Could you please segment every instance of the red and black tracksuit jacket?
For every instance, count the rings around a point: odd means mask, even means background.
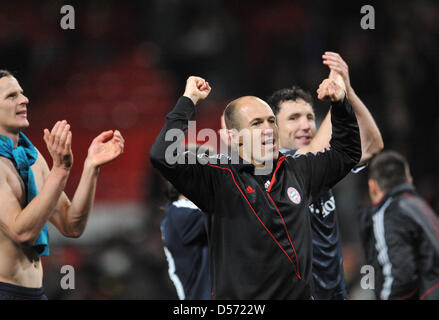
[[[254,166],[241,160],[239,164],[232,164],[230,159],[219,156],[209,157],[209,163],[187,164],[195,154],[180,152],[187,162],[180,164],[169,164],[165,157],[168,147],[176,141],[166,141],[166,133],[171,129],[187,130],[188,122],[195,114],[195,107],[189,98],[181,97],[172,111],[167,115],[165,124],[150,151],[150,159],[154,167],[183,194],[197,205],[207,216],[207,226],[211,265],[212,297],[216,299],[310,299],[312,295],[312,246],[311,231],[308,207],[313,198],[317,199],[322,191],[326,191],[339,181],[359,162],[361,155],[361,143],[356,118],[347,99],[342,102],[334,103],[331,109],[332,133],[330,149],[316,155],[285,156],[280,154],[269,175],[256,175]],[[185,138],[180,136],[176,140]]]

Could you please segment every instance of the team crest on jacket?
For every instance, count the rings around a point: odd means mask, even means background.
[[[295,188],[291,187],[290,186],[287,190],[287,193],[290,200],[295,204],[299,204],[301,201],[301,197],[299,193]]]

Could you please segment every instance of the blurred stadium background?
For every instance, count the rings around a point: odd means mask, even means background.
[[[160,191],[159,180],[148,160],[149,149],[164,122],[164,117],[183,92],[186,78],[190,75],[201,75],[209,81],[213,89],[209,99],[198,109],[197,128],[219,128],[219,117],[226,103],[236,97],[249,94],[265,98],[276,89],[298,84],[314,93],[329,71],[320,61],[325,50],[339,52],[349,65],[352,86],[371,111],[383,135],[386,149],[395,149],[408,157],[418,191],[439,213],[439,168],[439,122],[437,101],[439,97],[439,1],[434,1],[269,1],[251,0],[229,1],[212,0],[84,1],[15,0],[0,2],[0,67],[14,71],[30,101],[28,107],[31,126],[25,132],[51,164],[42,137],[44,128],[51,128],[57,120],[67,119],[72,126],[75,162],[66,192],[71,198],[77,185],[89,144],[96,135],[107,129],[120,129],[126,140],[126,151],[117,161],[101,169],[94,208],[84,235],[78,240],[65,239],[51,227],[51,257],[43,259],[45,271],[44,282],[49,299],[178,299],[168,275],[168,269],[161,242],[160,225],[164,200]],[[358,237],[357,214],[360,207],[368,204],[366,172],[346,177],[335,189],[342,234],[346,277],[352,299],[373,299],[373,293],[359,288],[363,253]],[[360,8],[367,4],[375,6],[376,30],[362,30]],[[60,269],[65,263],[75,267],[75,290],[62,290]],[[75,30],[62,30],[60,8],[67,3],[75,8]],[[315,108],[319,123],[328,109],[328,105],[316,101]]]

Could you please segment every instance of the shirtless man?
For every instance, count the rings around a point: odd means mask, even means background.
[[[73,156],[71,148],[72,135],[69,124],[65,120],[57,122],[51,131],[44,129],[44,139],[53,162],[51,170],[44,158],[20,131],[29,126],[27,115],[27,106],[29,102],[18,82],[8,71],[0,70],[0,202],[2,206],[0,217],[0,299],[47,299],[42,285],[43,271],[40,257],[48,254],[48,238],[46,224],[49,220],[65,237],[77,238],[83,233],[94,201],[97,179],[100,167],[114,160],[123,152],[124,140],[119,131],[106,131],[97,136],[90,145],[80,181],[71,202],[63,191],[73,163]],[[32,192],[34,197],[30,200]]]

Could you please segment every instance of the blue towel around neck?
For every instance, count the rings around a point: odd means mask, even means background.
[[[27,137],[20,131],[18,146],[14,149],[14,144],[12,139],[6,136],[0,135],[0,155],[13,161],[14,165],[25,185],[26,197],[26,206],[38,193],[33,172],[31,167],[35,162],[38,156],[38,152]],[[39,256],[49,256],[49,236],[46,224],[40,233],[38,238],[33,245]]]

